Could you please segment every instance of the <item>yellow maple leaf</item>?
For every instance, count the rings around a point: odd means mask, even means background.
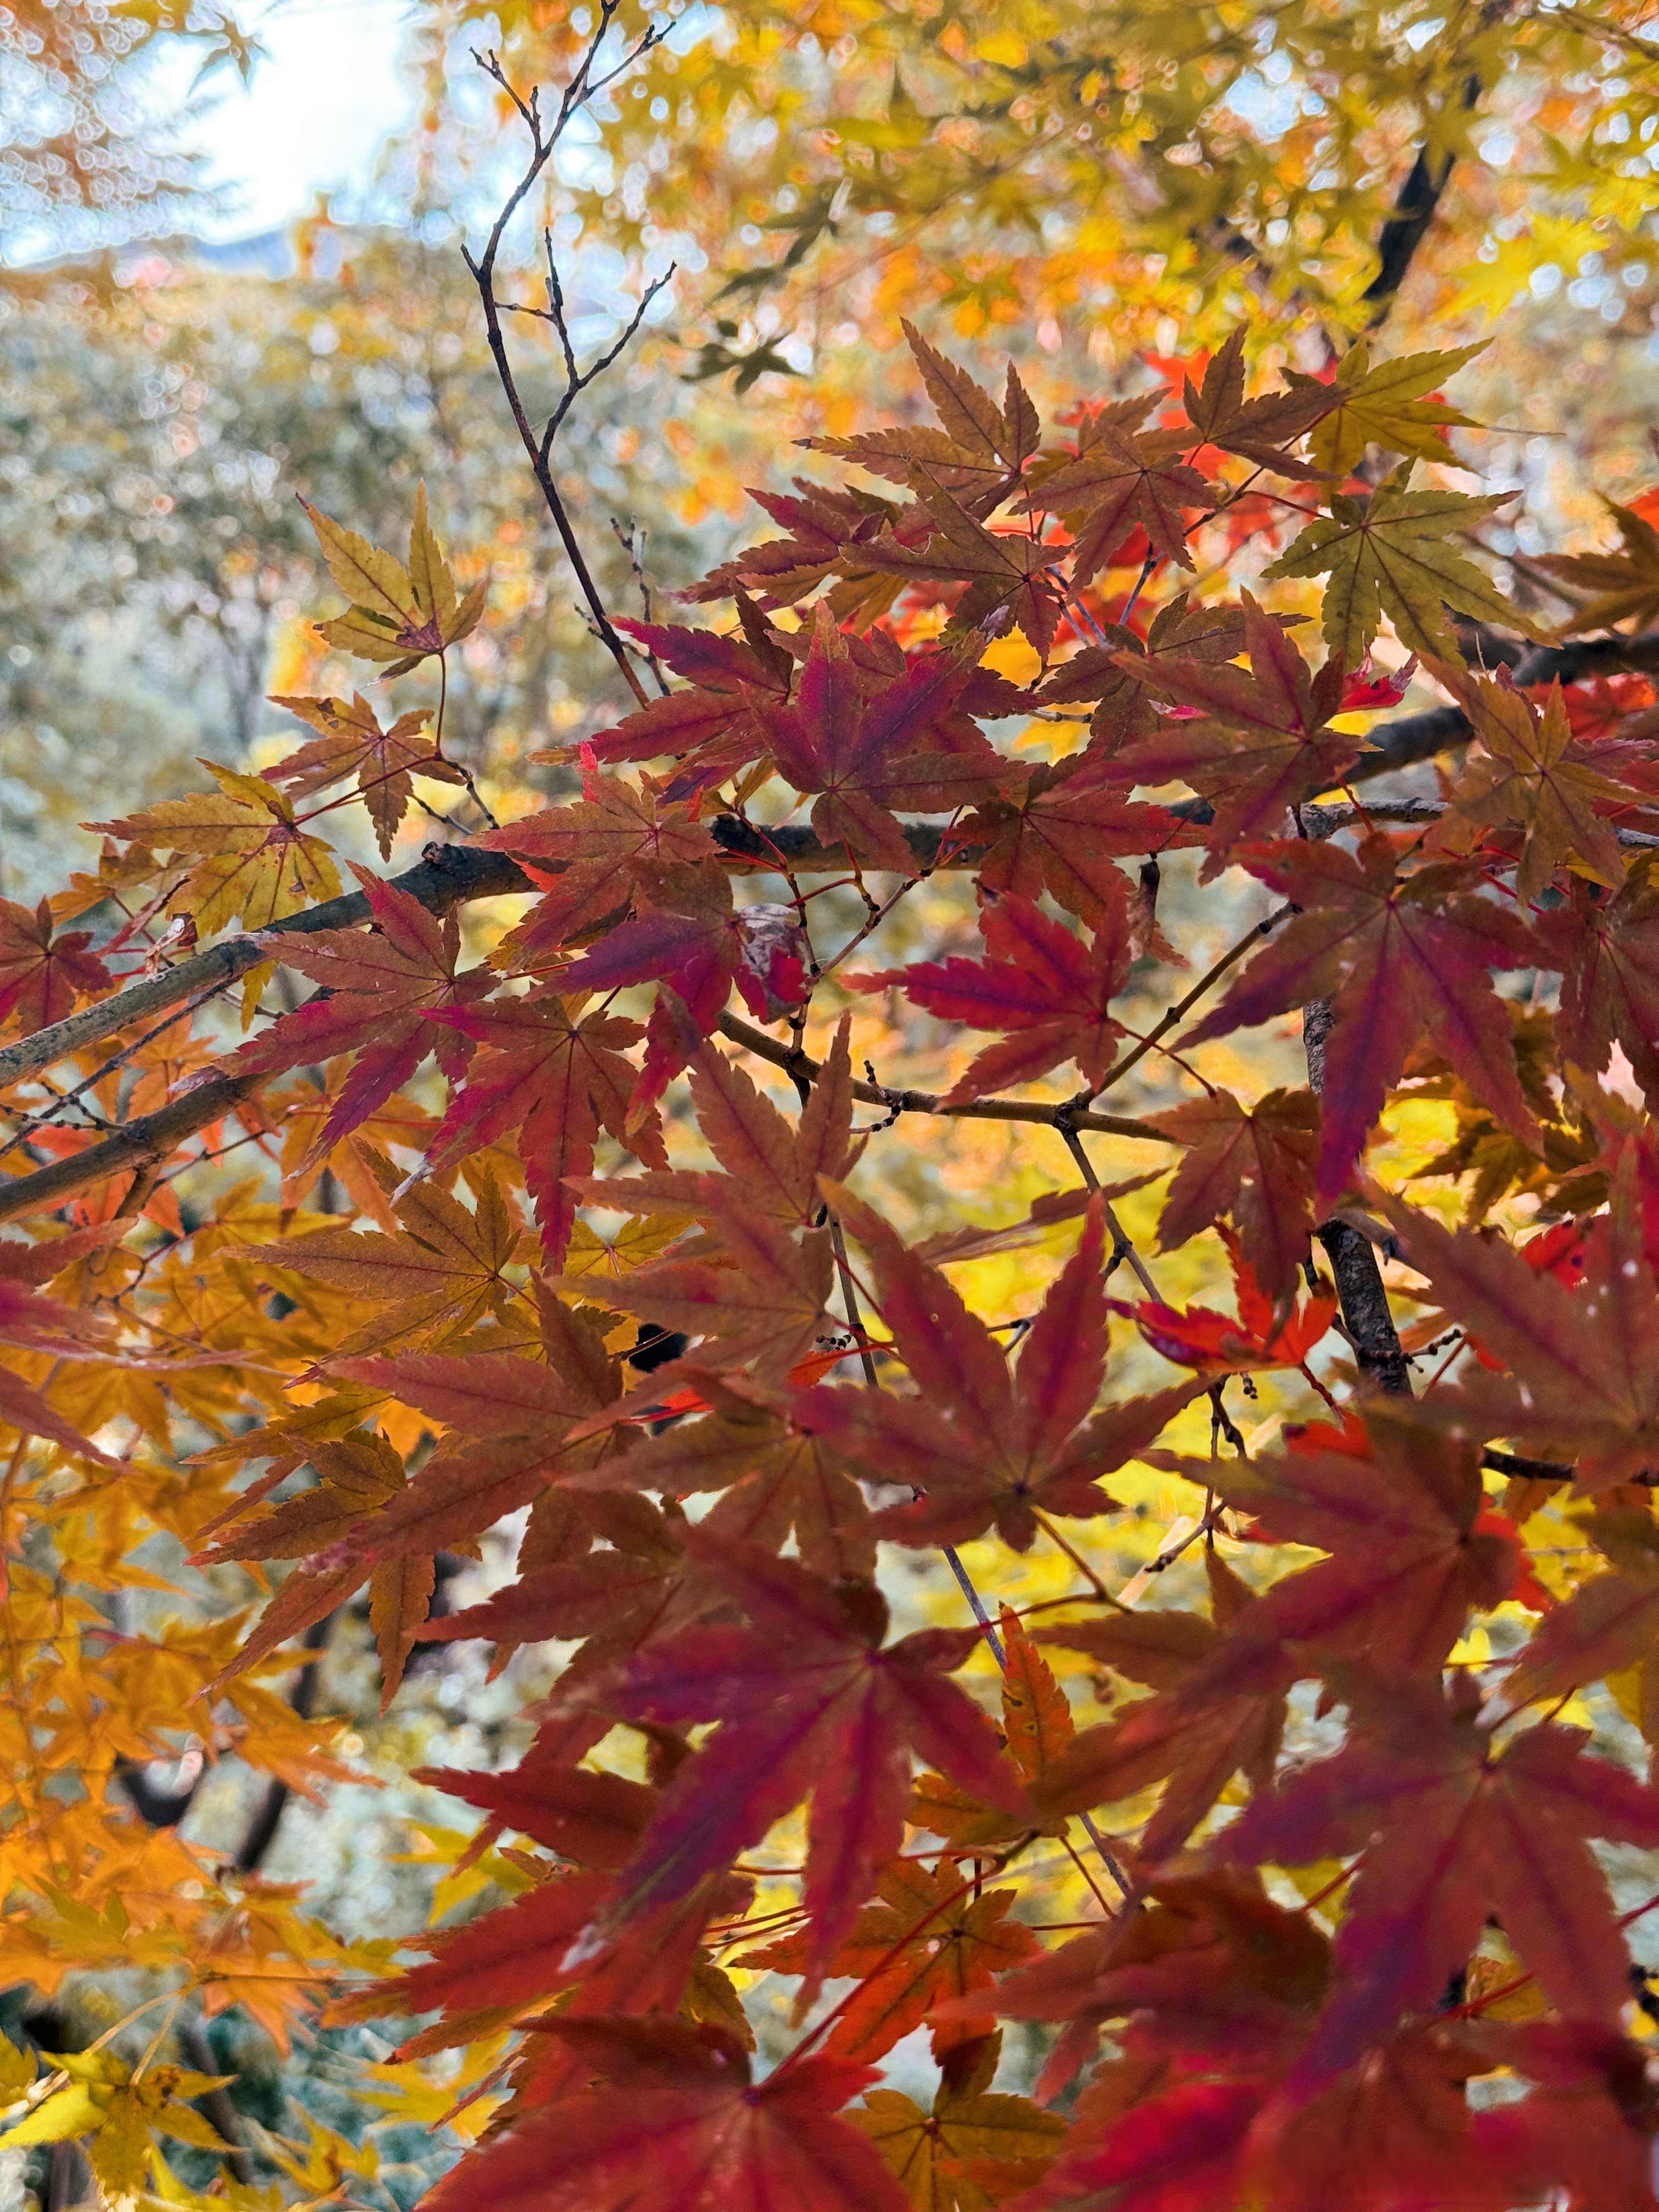
[[[351,604],[347,613],[317,626],[325,641],[356,657],[385,663],[388,679],[466,637],[482,617],[487,586],[482,580],[463,597],[458,594],[452,570],[429,526],[424,484],[417,488],[408,565],[306,504],[334,583]]]
[[[100,833],[195,860],[171,901],[173,910],[192,914],[200,934],[215,933],[239,917],[250,931],[263,928],[311,903],[337,895],[341,884],[328,844],[296,827],[292,804],[271,785],[260,778],[204,761],[219,789],[161,802],[143,813],[116,821],[87,825]]]

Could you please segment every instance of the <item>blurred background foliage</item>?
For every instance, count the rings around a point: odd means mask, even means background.
[[[1487,540],[1523,601],[1545,589],[1528,556],[1606,538],[1602,495],[1625,501],[1651,483],[1659,353],[1659,18],[1640,0],[1576,8],[1425,0],[1162,6],[1135,0],[840,0],[715,8],[672,2],[670,35],[555,165],[509,236],[509,295],[533,305],[550,234],[580,350],[611,343],[649,281],[676,267],[629,357],[571,418],[556,469],[608,605],[657,609],[764,524],[744,488],[831,473],[791,442],[921,410],[898,329],[907,314],[982,374],[1012,354],[1042,405],[1144,386],[1243,319],[1255,361],[1319,372],[1367,330],[1382,351],[1490,338],[1457,398],[1485,422],[1485,485],[1522,493]],[[296,495],[379,544],[400,544],[421,481],[464,582],[489,580],[489,614],[458,657],[445,739],[498,814],[520,813],[572,775],[526,757],[608,726],[627,704],[615,667],[590,635],[503,408],[461,256],[523,156],[510,106],[471,58],[495,50],[515,87],[556,82],[592,18],[558,0],[414,0],[392,26],[416,95],[414,123],[386,144],[365,205],[318,208],[277,235],[201,237],[200,177],[161,65],[184,46],[206,88],[259,69],[262,9],[180,0],[9,0],[0,6],[0,894],[33,900],[96,853],[79,821],[125,813],[200,780],[194,759],[257,768],[293,748],[299,726],[270,695],[349,690],[355,678],[310,626],[333,598]],[[366,1619],[337,1623],[314,1686],[367,1780],[283,1801],[258,1867],[347,1941],[414,1927],[515,1881],[496,1854],[463,1871],[453,1803],[394,1776],[508,1757],[528,1733],[520,1716],[563,1655],[522,1652],[489,1684],[477,1646],[433,1646],[380,1718]],[[238,2069],[238,2113],[268,2130],[255,2179],[293,2196],[409,2205],[458,2140],[434,2124],[453,2099],[367,2031],[298,2028],[289,2056],[234,2008],[205,2027],[202,2063]],[[889,1212],[911,1234],[953,1218],[1010,1218],[1062,1173],[1011,1129],[956,1122],[883,1156]],[[183,1832],[236,1853],[265,1814],[267,1781],[225,1759],[194,1787]],[[194,1573],[157,1552],[158,1590],[128,1596],[134,1629],[179,1611],[212,1621],[247,1601],[240,1572]],[[1149,1475],[1089,1543],[1124,1576],[1153,1552],[1178,1507],[1172,1487]],[[963,1285],[981,1310],[1025,1310],[1064,1237],[972,1268]],[[1161,914],[1199,965],[1234,918],[1198,905],[1185,855],[1169,868]],[[884,958],[973,926],[960,888],[940,881],[881,942]],[[52,2033],[89,2038],[134,2002],[120,1975],[67,1982]],[[966,1055],[951,1035],[915,1016],[892,1047],[942,1085]],[[558,386],[548,334],[522,317],[513,329],[531,411]],[[0,2171],[0,2208],[57,2189],[36,2154]],[[1392,1172],[1437,1149],[1436,1109],[1399,1124]],[[512,1525],[454,1583],[462,1599],[506,1575]],[[991,1595],[1034,1602],[1054,1574],[1036,1554]],[[1151,1236],[1157,1188],[1124,1199],[1130,1231]],[[936,1570],[914,1561],[915,1612],[940,1602]],[[1101,1144],[1102,1175],[1133,1175],[1136,1148]],[[1173,1101],[1152,1065],[1127,1112]],[[393,867],[442,826],[410,816]],[[1200,1263],[1184,1254],[1166,1265],[1177,1293]],[[1190,1597],[1183,1564],[1159,1598]]]

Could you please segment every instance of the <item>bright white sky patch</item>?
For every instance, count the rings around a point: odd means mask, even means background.
[[[319,192],[361,193],[370,183],[376,155],[386,137],[410,122],[416,96],[400,69],[405,0],[293,0],[262,22],[258,32],[270,57],[258,64],[246,88],[234,71],[217,71],[201,94],[202,112],[187,129],[187,138],[210,158],[209,183],[225,190],[223,211],[198,217],[192,227],[207,237],[230,239],[270,231],[308,211]],[[164,82],[183,106],[200,56],[185,50],[168,58]]]

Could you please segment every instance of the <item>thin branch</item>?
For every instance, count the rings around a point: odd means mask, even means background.
[[[495,55],[474,57],[509,99],[531,137],[531,155],[521,177],[501,208],[477,260],[464,245],[461,252],[478,290],[490,350],[503,392],[537,482],[598,630],[641,708],[648,698],[601,598],[550,471],[552,442],[575,397],[610,366],[635,332],[651,301],[667,277],[650,286],[617,346],[585,373],[577,371],[566,329],[556,270],[552,274],[548,318],[555,321],[566,357],[567,391],[541,439],[532,427],[508,356],[501,319],[504,303],[495,295],[495,271],[507,227],[545,169],[574,114],[660,42],[667,27],[651,24],[611,71],[595,78],[594,64],[618,13],[617,0],[601,0],[598,20],[585,52],[562,93],[551,123],[543,123],[538,88],[526,100],[513,87]]]
[[[861,1102],[886,1108],[893,1115],[907,1112],[924,1113],[939,1117],[1002,1121],[1067,1129],[1087,1128],[1170,1145],[1179,1141],[1146,1123],[1124,1117],[1079,1110],[1072,1105],[1017,1100],[980,1100],[957,1104],[945,1103],[941,1095],[908,1090],[900,1091],[855,1079],[851,1085],[853,1095]],[[722,1012],[716,1025],[727,1038],[798,1079],[816,1080],[822,1065],[811,1057],[769,1037],[734,1014]]]

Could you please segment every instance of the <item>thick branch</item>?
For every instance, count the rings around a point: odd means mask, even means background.
[[[1315,1231],[1329,1260],[1344,1318],[1362,1377],[1389,1395],[1412,1395],[1409,1369],[1391,1314],[1375,1250],[1367,1237],[1346,1222],[1332,1218]],[[1324,1091],[1326,1048],[1332,1024],[1331,1003],[1328,998],[1310,1003],[1304,1013],[1304,1039],[1310,1087],[1319,1097]]]
[[[1517,687],[1548,683],[1558,678],[1565,684],[1612,672],[1659,669],[1659,631],[1575,641],[1556,647],[1538,646],[1522,654],[1511,669]],[[1373,746],[1348,773],[1347,781],[1359,783],[1406,767],[1472,738],[1473,728],[1461,708],[1447,706],[1400,718],[1375,727],[1369,734]]]
[[[280,953],[275,938],[357,926],[370,920],[369,901],[362,890],[346,894],[274,923],[263,932],[228,939],[0,1050],[0,1089],[8,1088],[144,1018],[220,984],[231,981]],[[510,855],[470,847],[434,845],[426,848],[421,864],[392,881],[435,915],[468,900],[533,889]]]
[[[368,896],[356,890],[275,923],[261,933],[229,939],[0,1050],[0,1091],[9,1087],[155,1013],[243,975],[264,961],[281,957],[281,937],[360,926],[371,919]],[[509,854],[458,844],[427,847],[420,864],[392,880],[392,884],[439,915],[470,900],[532,892],[536,888]],[[720,816],[708,827],[736,872],[842,873],[848,865],[844,848],[824,848],[808,830],[787,825],[762,835],[733,816]],[[920,872],[972,869],[982,856],[982,848],[952,848],[941,857],[942,832],[933,826],[912,825],[906,832]]]

